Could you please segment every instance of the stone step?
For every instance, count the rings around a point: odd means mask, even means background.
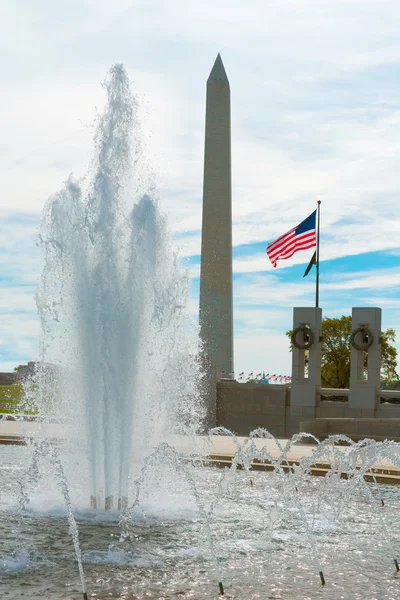
[[[369,482],[375,481],[379,483],[398,485],[400,484],[400,470],[393,468],[373,468],[371,471],[364,474],[364,479]],[[207,457],[207,465],[223,468],[232,466],[232,456],[224,454],[212,454]],[[316,476],[326,476],[331,470],[331,466],[327,463],[315,463],[317,464],[310,466],[309,474]],[[250,463],[252,471],[274,471],[275,467],[270,461],[266,460],[262,462],[256,459]],[[297,466],[300,462],[290,459],[279,465],[286,472],[292,471],[292,466]],[[340,477],[344,479],[348,479],[348,473],[341,472]],[[242,465],[236,466],[240,470],[244,469]]]

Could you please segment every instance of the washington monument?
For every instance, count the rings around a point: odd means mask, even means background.
[[[231,138],[230,115],[230,85],[219,53],[207,81],[204,173],[203,196],[202,233],[199,317],[201,338],[203,345],[203,351],[210,373],[218,379],[221,375],[227,378],[233,370],[233,318],[232,295],[232,204],[231,181]]]

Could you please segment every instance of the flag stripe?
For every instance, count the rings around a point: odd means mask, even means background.
[[[293,244],[286,249],[280,254],[279,258],[284,259],[291,257],[296,251],[308,249],[315,246],[315,239],[313,240],[305,240],[302,242]]]
[[[268,245],[266,249],[267,254],[273,266],[276,267],[278,260],[283,260],[291,257],[295,252],[316,246],[316,210],[296,227],[292,228],[288,233],[282,235]]]
[[[294,236],[287,240],[288,241],[273,252],[268,252],[268,256],[273,259],[277,256],[282,257],[285,252],[297,247],[297,249],[306,249],[315,246],[316,238],[315,232],[311,232],[313,233],[308,233],[301,236],[294,237]],[[310,244],[311,242],[311,246],[305,244]],[[305,246],[302,248],[299,246]]]
[[[299,236],[295,236],[295,234],[291,234],[284,242],[282,242],[280,246],[274,250],[269,250],[268,253],[269,256],[274,257],[281,254],[287,248],[303,242],[311,241],[315,242],[316,238],[315,231],[313,232],[308,232]]]
[[[268,249],[269,247],[271,251],[277,246],[279,246],[281,242],[285,240],[291,234],[295,235],[296,226],[288,232],[284,234],[278,238],[273,242],[272,242],[268,245]]]

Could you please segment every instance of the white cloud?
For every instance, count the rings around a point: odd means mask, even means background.
[[[3,312],[11,307],[13,312],[35,312],[34,290],[32,287],[24,286],[14,287],[10,286],[6,287],[1,285],[0,289],[1,293],[0,298],[0,311]]]
[[[348,290],[363,289],[372,290],[379,288],[380,290],[387,289],[391,292],[398,285],[400,285],[400,273],[398,269],[382,269],[368,272],[354,272],[349,275],[343,275],[335,277],[335,281],[323,283],[326,290]]]
[[[0,314],[0,371],[6,370],[4,364],[14,360],[14,366],[19,363],[28,360],[32,360],[36,357],[38,346],[39,326],[39,322],[35,315],[22,313],[17,314],[19,315]]]
[[[235,373],[245,371],[245,374],[252,372],[256,373],[265,370],[266,372],[280,374],[290,374],[291,370],[291,355],[289,349],[289,343],[287,337],[283,336],[260,334],[252,331],[247,333],[245,337],[239,337],[235,338]]]
[[[351,273],[324,282],[324,301],[332,314],[357,304],[360,297],[379,302],[388,310],[397,309],[397,268],[365,273],[362,253],[385,249],[397,256],[400,219],[398,215],[400,140],[399,86],[394,75],[400,61],[398,30],[400,4],[395,0],[271,0],[254,0],[251,7],[241,1],[132,0],[72,0],[66,5],[45,0],[27,0],[22,4],[7,0],[0,7],[0,63],[3,73],[0,101],[0,161],[1,201],[0,257],[7,352],[15,350],[16,360],[24,347],[27,359],[33,351],[32,340],[36,325],[14,315],[16,310],[34,311],[30,289],[38,282],[42,257],[36,245],[36,221],[47,197],[59,189],[70,173],[85,175],[90,161],[94,118],[106,98],[101,83],[111,63],[124,62],[140,98],[146,158],[156,175],[162,203],[183,256],[197,256],[200,249],[205,83],[217,51],[221,51],[232,86],[233,238],[235,245],[271,241],[310,213],[322,198],[322,260],[359,255],[360,266]],[[287,263],[273,270],[265,253],[258,250],[234,260],[236,319],[242,324],[236,346],[236,362],[255,361],[247,368],[262,370],[254,363],[277,341],[270,360],[283,362],[267,368],[273,371],[288,369],[287,348],[283,330],[293,305],[313,302],[313,285],[308,281],[282,282]],[[298,253],[289,265],[308,263],[309,253]],[[197,300],[190,300],[190,314],[197,314]],[[199,277],[199,265],[188,269],[192,277]],[[257,334],[260,322],[263,334]]]

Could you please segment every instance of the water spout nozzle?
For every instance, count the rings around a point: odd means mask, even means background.
[[[121,511],[126,510],[128,506],[128,498],[124,496],[119,498],[118,499],[118,510]]]
[[[219,582],[218,585],[219,585],[220,595],[224,595],[224,588],[222,582]]]
[[[113,509],[114,501],[113,496],[111,495],[105,497],[105,511],[107,512],[112,510]]]
[[[394,563],[396,568],[396,572],[399,572],[400,570],[400,569],[397,559],[394,559]]]
[[[324,586],[326,582],[325,581],[324,575],[322,571],[319,571],[319,574],[321,581],[322,586]]]
[[[86,592],[83,592],[83,600],[88,600],[88,597]]]

